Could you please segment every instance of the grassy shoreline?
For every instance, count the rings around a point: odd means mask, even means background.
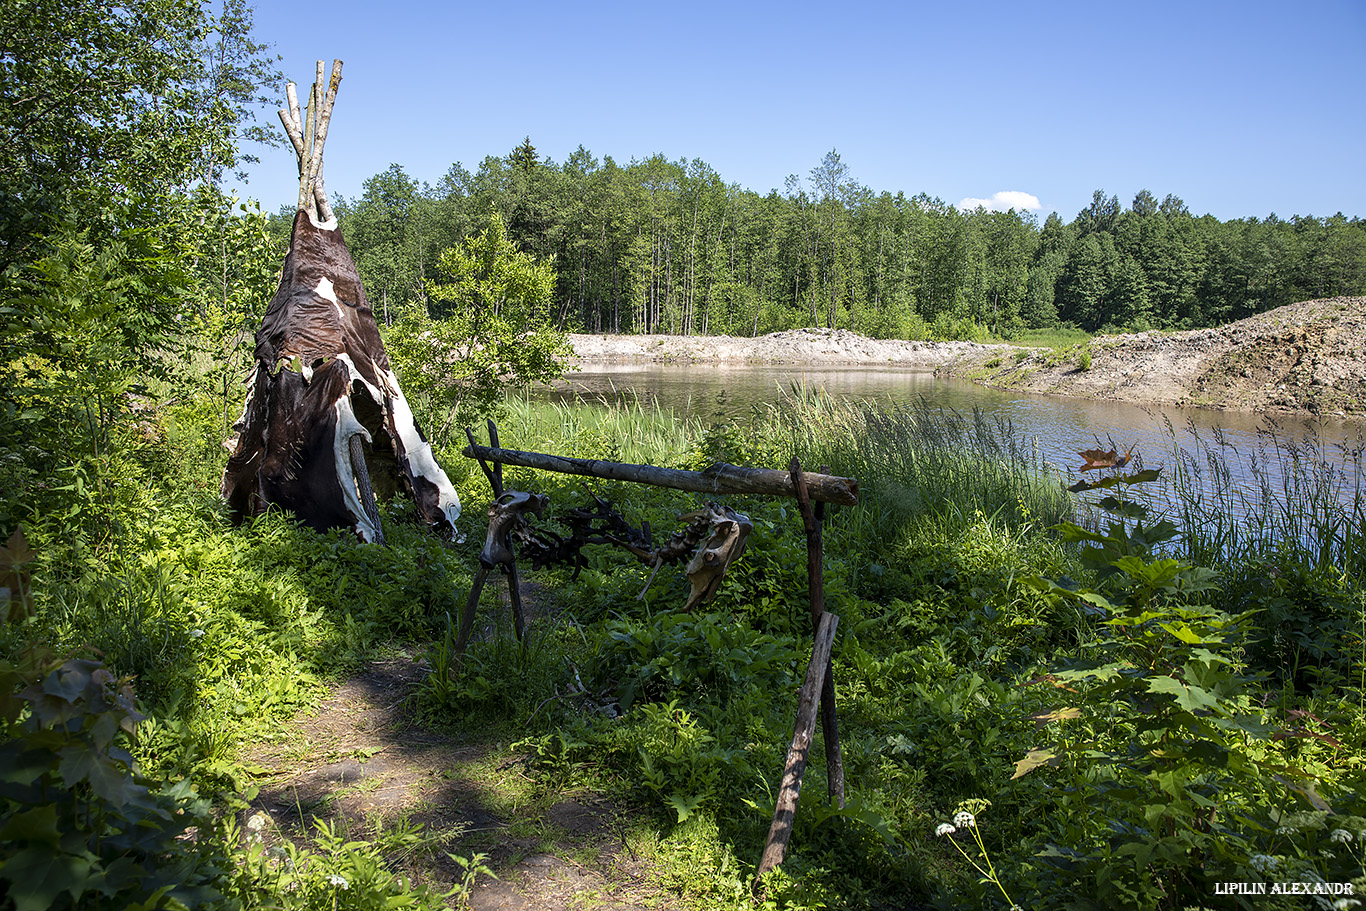
[[[1231,542],[1213,521],[1228,504],[1193,503],[1173,553],[1152,551],[1128,518],[1119,532],[1091,522],[1103,560],[1050,530],[1074,517],[1073,505],[1008,428],[971,416],[847,405],[811,394],[731,423],[688,422],[638,403],[622,410],[513,402],[502,426],[519,448],[689,468],[720,460],[774,467],[793,455],[862,481],[863,503],[831,512],[826,533],[828,607],[842,617],[835,672],[851,804],[842,814],[807,796],[788,861],[764,893],[775,907],[910,907],[937,904],[1077,906],[1119,881],[1133,907],[1181,907],[1206,895],[1211,882],[1252,877],[1255,857],[1324,876],[1354,878],[1355,846],[1328,837],[1357,810],[1366,714],[1366,618],[1359,581],[1361,505],[1335,514],[1310,481],[1329,464],[1307,456],[1292,463],[1304,491],[1264,517],[1256,538]],[[466,546],[445,548],[425,534],[401,503],[385,508],[388,548],[359,547],[338,534],[317,535],[276,514],[236,529],[208,490],[193,484],[214,474],[203,443],[185,430],[165,484],[142,489],[153,510],[114,509],[103,540],[64,539],[59,522],[34,527],[36,622],[4,628],[7,655],[35,636],[60,654],[92,646],[117,674],[131,674],[146,714],[135,752],[154,781],[187,780],[219,807],[210,844],[237,875],[226,892],[289,901],[275,867],[246,864],[227,814],[252,787],[240,759],[243,742],[266,737],[343,674],[391,648],[424,651],[432,672],[409,698],[431,723],[505,742],[541,790],[614,793],[650,854],[653,880],[675,907],[744,907],[790,729],[793,692],[808,640],[803,537],[793,509],[775,500],[735,498],[756,524],[747,552],[714,601],[690,616],[676,613],[687,586],[664,572],[646,589],[648,570],[614,550],[596,554],[576,579],[561,569],[535,574],[555,608],[521,650],[498,628],[472,646],[466,675],[441,674],[446,624],[469,590],[488,492],[478,469],[451,451],[440,453],[464,499]],[[593,492],[618,502],[631,521],[669,530],[697,498],[629,485],[597,484]],[[1002,887],[980,877],[938,825],[970,811]],[[587,498],[582,481],[508,469],[508,486],[548,493],[558,509]],[[1118,689],[1094,668],[1147,656],[1157,691]],[[1135,863],[1120,847],[1174,845],[1147,859],[1161,887],[1147,892],[1118,874]],[[1160,799],[1159,829],[1116,841],[1113,825],[1142,826]],[[1215,786],[1228,796],[1228,817],[1210,817],[1201,797]],[[1161,769],[1122,748],[1168,742]],[[1165,564],[1189,556],[1224,573],[1205,588],[1193,563]],[[561,696],[577,684],[616,714]],[[1329,548],[1285,546],[1332,531]],[[336,868],[315,863],[317,895]],[[1207,744],[1173,760],[1170,744]],[[815,762],[805,793],[824,792]],[[1143,727],[1152,716],[1169,720],[1161,735]],[[1360,479],[1360,456],[1339,471]],[[1017,763],[1049,754],[1023,776]],[[373,894],[398,894],[380,878]]]

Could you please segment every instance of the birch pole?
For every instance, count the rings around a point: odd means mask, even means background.
[[[287,107],[279,110],[278,114],[293,147],[298,161],[300,179],[298,201],[298,209],[310,211],[317,221],[324,222],[333,218],[333,212],[322,184],[323,150],[341,76],[342,60],[334,59],[329,80],[324,88],[324,65],[322,60],[316,61],[316,75],[306,106],[301,112],[296,85],[292,82],[286,84]]]

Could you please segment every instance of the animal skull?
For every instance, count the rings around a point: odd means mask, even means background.
[[[507,491],[497,498],[489,509],[489,526],[485,544],[479,556],[480,565],[491,568],[497,565],[511,565],[514,557],[509,538],[512,533],[525,523],[525,515],[529,512],[540,518],[549,504],[547,496],[516,491]]]
[[[690,611],[697,605],[711,599],[719,589],[729,564],[743,554],[752,524],[748,517],[729,508],[708,504],[707,509],[694,516],[705,516],[711,521],[711,534],[687,565],[685,573],[693,589],[683,610]]]

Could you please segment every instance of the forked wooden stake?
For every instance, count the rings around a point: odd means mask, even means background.
[[[799,696],[799,703],[792,741],[789,749],[770,831],[756,875],[756,883],[765,874],[781,864],[791,837],[803,778],[814,730],[822,685],[829,663],[838,616],[828,612],[823,614],[816,634],[812,657]]]
[[[812,504],[807,485],[808,475],[803,472],[797,457],[792,458],[789,468],[807,538],[808,581],[813,632],[818,629],[825,605],[823,582],[823,523],[825,504],[820,502]],[[820,716],[827,767],[828,794],[832,803],[842,809],[845,804],[844,774],[839,738],[832,667],[827,663],[821,689]],[[820,475],[825,476],[829,468],[822,465]]]

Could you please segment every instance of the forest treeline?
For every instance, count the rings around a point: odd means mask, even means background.
[[[843,328],[874,337],[978,337],[1068,325],[1087,331],[1195,328],[1220,324],[1300,300],[1366,291],[1366,220],[1342,216],[1220,220],[1192,214],[1179,197],[1140,191],[1127,206],[1099,189],[1070,223],[1051,213],[1042,224],[1028,212],[962,211],[940,199],[871,190],[856,183],[837,151],[830,151],[804,180],[791,175],[783,192],[756,193],[729,182],[701,159],[670,161],[661,154],[623,166],[579,148],[561,164],[539,155],[528,138],[506,156],[488,156],[473,174],[456,163],[436,185],[419,184],[397,163],[366,181],[361,194],[338,205],[343,228],[377,310],[388,311],[423,298],[442,252],[481,228],[496,211],[521,250],[553,260],[557,277],[551,319],[566,329],[589,332],[752,335],[799,327]]]

